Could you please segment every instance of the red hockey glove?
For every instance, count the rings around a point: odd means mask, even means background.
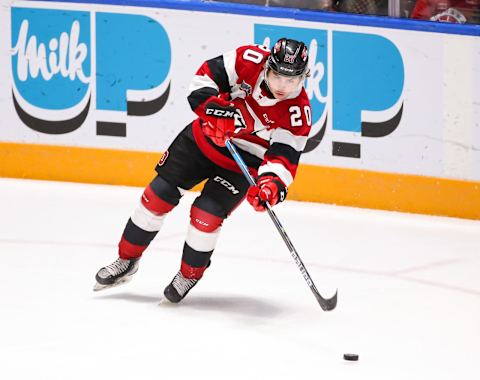
[[[256,186],[252,186],[248,189],[247,196],[248,201],[256,211],[265,211],[267,201],[272,206],[284,200],[287,194],[287,187],[280,178],[273,173],[264,173],[258,177]]]
[[[210,138],[216,145],[225,146],[225,140],[233,134],[236,128],[235,124],[237,110],[233,105],[233,104],[221,98],[211,97],[205,106],[205,116],[201,118],[204,120],[202,127],[204,134]]]

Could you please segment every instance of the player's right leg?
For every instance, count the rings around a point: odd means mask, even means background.
[[[205,184],[201,194],[193,203],[190,214],[190,223],[184,245],[180,269],[164,291],[165,298],[172,303],[179,303],[199,281],[210,264],[210,259],[216,246],[223,222],[243,200],[249,185],[242,174],[229,171],[219,167],[211,169],[209,180]]]
[[[137,272],[139,264],[139,260],[145,250],[161,228],[167,214],[178,204],[182,194],[180,189],[172,185],[161,177],[157,176],[146,188],[143,193],[139,204],[130,218],[127,223],[118,246],[118,251],[119,257],[111,264],[101,268],[96,275],[97,284],[95,285],[94,290],[99,290],[122,284],[129,281],[132,275]]]

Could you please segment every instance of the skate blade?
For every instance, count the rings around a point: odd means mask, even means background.
[[[174,303],[169,300],[165,297],[161,297],[158,303],[159,308],[160,307],[175,307],[179,304],[178,303]]]
[[[98,291],[105,290],[111,288],[116,287],[120,285],[128,283],[132,279],[131,276],[127,276],[126,278],[122,279],[117,282],[113,284],[104,285],[97,282],[94,286],[93,291]]]
[[[165,304],[170,305],[174,305],[177,303],[174,303],[169,300],[164,296],[162,296],[159,301],[158,305],[160,306]]]

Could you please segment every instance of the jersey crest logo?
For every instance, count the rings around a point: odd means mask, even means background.
[[[241,84],[240,85],[240,90],[244,91],[247,96],[252,94],[252,89],[251,85],[250,85],[243,80]]]

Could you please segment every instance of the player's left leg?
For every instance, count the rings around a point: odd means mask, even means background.
[[[178,204],[181,198],[183,190],[167,181],[158,174],[145,189],[137,206],[128,221],[124,229],[122,236],[118,245],[118,258],[111,264],[100,268],[95,277],[96,281],[94,289],[96,291],[123,284],[131,280],[133,275],[138,271],[140,258],[151,242],[160,230],[168,213]]]
[[[206,183],[202,192],[192,205],[190,215],[190,223],[185,241],[180,269],[170,284],[165,288],[164,295],[169,301],[176,303],[182,300],[203,276],[204,272],[210,264],[210,259],[215,248],[223,222],[242,201],[249,186],[242,174],[233,172],[218,168]]]
[[[179,203],[184,190],[190,189],[195,185],[209,177],[212,165],[198,148],[192,134],[191,124],[181,132],[163,155],[156,167],[157,175],[145,189],[137,206],[125,226],[118,248],[118,257],[112,264],[104,266],[97,272],[94,290],[101,290],[122,284],[130,281],[139,268],[139,261],[145,251],[160,230],[169,212]]]

